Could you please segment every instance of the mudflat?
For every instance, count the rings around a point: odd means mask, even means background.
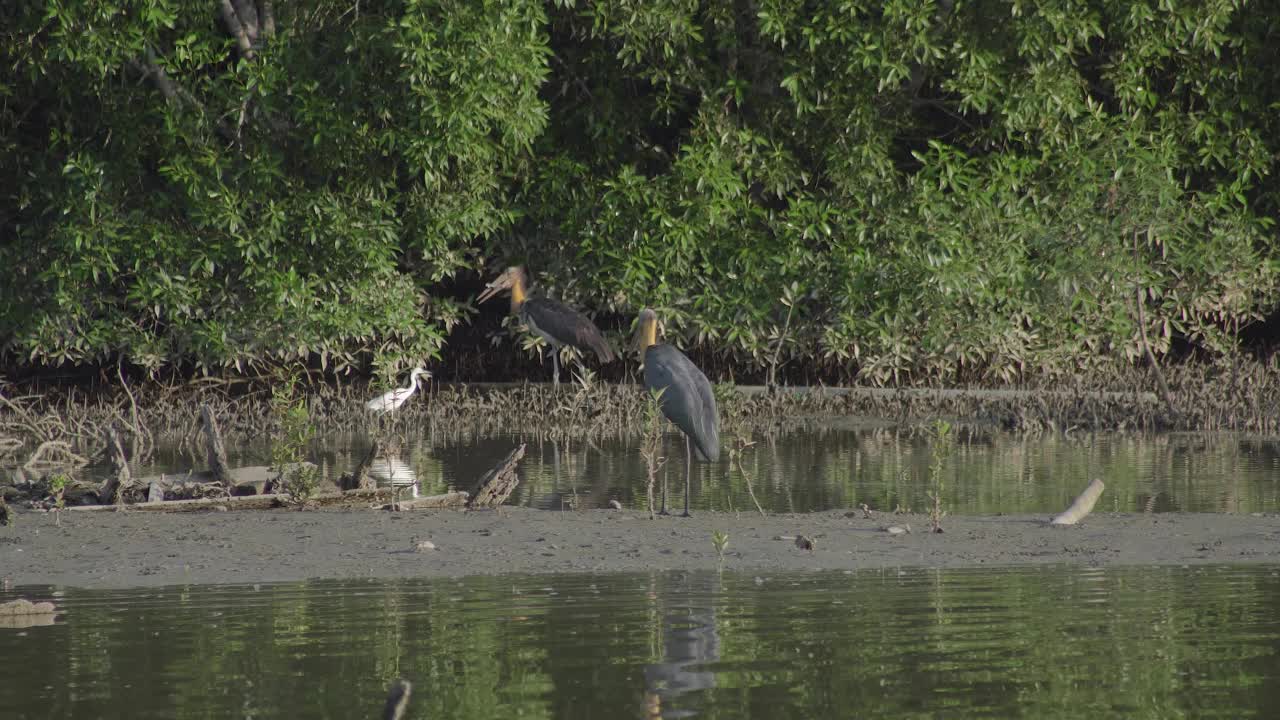
[[[665,517],[649,520],[647,513],[624,510],[549,511],[510,507],[495,511],[424,510],[396,512],[356,509],[299,511],[287,510],[167,514],[127,512],[64,513],[60,527],[49,514],[21,513],[13,526],[0,527],[0,578],[11,584],[109,588],[216,583],[260,583],[314,579],[454,577],[474,574],[714,570],[721,562],[711,539],[716,530],[729,536],[723,559],[724,570],[756,572],[911,567],[951,568],[1040,564],[1127,565],[1176,565],[1206,563],[1280,563],[1280,516],[1273,514],[1093,514],[1077,526],[1047,526],[1047,516],[946,517],[942,534],[930,533],[928,516],[836,511],[763,517],[754,513],[702,512],[691,518]],[[814,539],[812,552],[796,546],[796,534]],[[886,527],[910,525],[911,533],[891,534]]]

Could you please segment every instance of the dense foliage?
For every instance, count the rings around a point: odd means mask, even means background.
[[[152,368],[187,360],[206,367],[303,356],[347,364],[374,358],[390,369],[441,351],[448,329],[468,318],[467,297],[452,297],[452,280],[481,266],[528,261],[544,290],[620,319],[647,305],[660,309],[670,335],[761,368],[794,359],[871,381],[974,378],[1003,380],[1165,355],[1177,343],[1214,354],[1235,351],[1241,328],[1276,309],[1280,254],[1273,224],[1280,198],[1272,166],[1280,137],[1280,9],[1242,2],[988,1],[537,2],[521,0],[285,4],[172,0],[95,3],[50,0],[1,10],[0,215],[0,342],[16,361],[92,363],[120,358]]]

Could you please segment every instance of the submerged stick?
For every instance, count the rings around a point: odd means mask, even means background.
[[[107,478],[99,492],[99,502],[106,504],[118,504],[123,502],[123,494],[132,484],[131,475],[119,436],[114,427],[108,427],[108,449],[115,472],[115,476]]]
[[[226,490],[230,493],[232,481],[231,474],[221,433],[215,420],[211,408],[206,404],[202,404],[200,410],[208,447],[208,461],[210,470],[215,480],[223,485]]]
[[[340,489],[345,490],[374,487],[375,484],[368,474],[368,469],[373,459],[382,452],[382,444],[380,440],[375,439],[367,452],[352,471],[348,474],[343,474],[338,483]]]
[[[406,680],[397,677],[390,685],[382,716],[384,720],[401,720],[405,715],[412,691],[412,685]]]
[[[1101,480],[1094,478],[1084,491],[1078,496],[1067,510],[1053,517],[1049,522],[1053,525],[1074,525],[1090,513],[1105,487]]]

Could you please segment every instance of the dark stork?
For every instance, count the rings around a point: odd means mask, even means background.
[[[690,516],[689,505],[690,479],[694,449],[700,461],[713,462],[719,459],[719,418],[712,387],[706,376],[680,351],[671,345],[657,343],[657,317],[653,310],[646,308],[639,315],[636,335],[638,348],[643,354],[645,387],[648,391],[661,390],[660,408],[664,416],[679,428],[686,436],[686,476],[684,506],[684,517]],[[667,488],[663,482],[661,514],[668,514],[666,507]]]
[[[476,300],[481,304],[505,289],[511,292],[511,312],[534,333],[553,346],[553,378],[555,386],[559,386],[559,352],[562,346],[569,345],[582,350],[593,350],[601,362],[612,362],[616,355],[599,330],[586,316],[562,303],[546,298],[531,298],[527,296],[527,277],[523,266],[511,267],[489,284]]]

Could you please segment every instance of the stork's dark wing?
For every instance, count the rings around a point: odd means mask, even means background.
[[[710,381],[682,352],[670,345],[661,344],[648,347],[645,356],[644,378],[647,389],[665,388],[661,402],[663,414],[692,439],[700,459],[713,462],[719,458],[718,412]]]
[[[540,330],[548,334],[560,343],[595,352],[601,362],[610,362],[616,359],[616,355],[595,324],[583,314],[557,301],[544,298],[533,298],[524,302],[523,309]]]

